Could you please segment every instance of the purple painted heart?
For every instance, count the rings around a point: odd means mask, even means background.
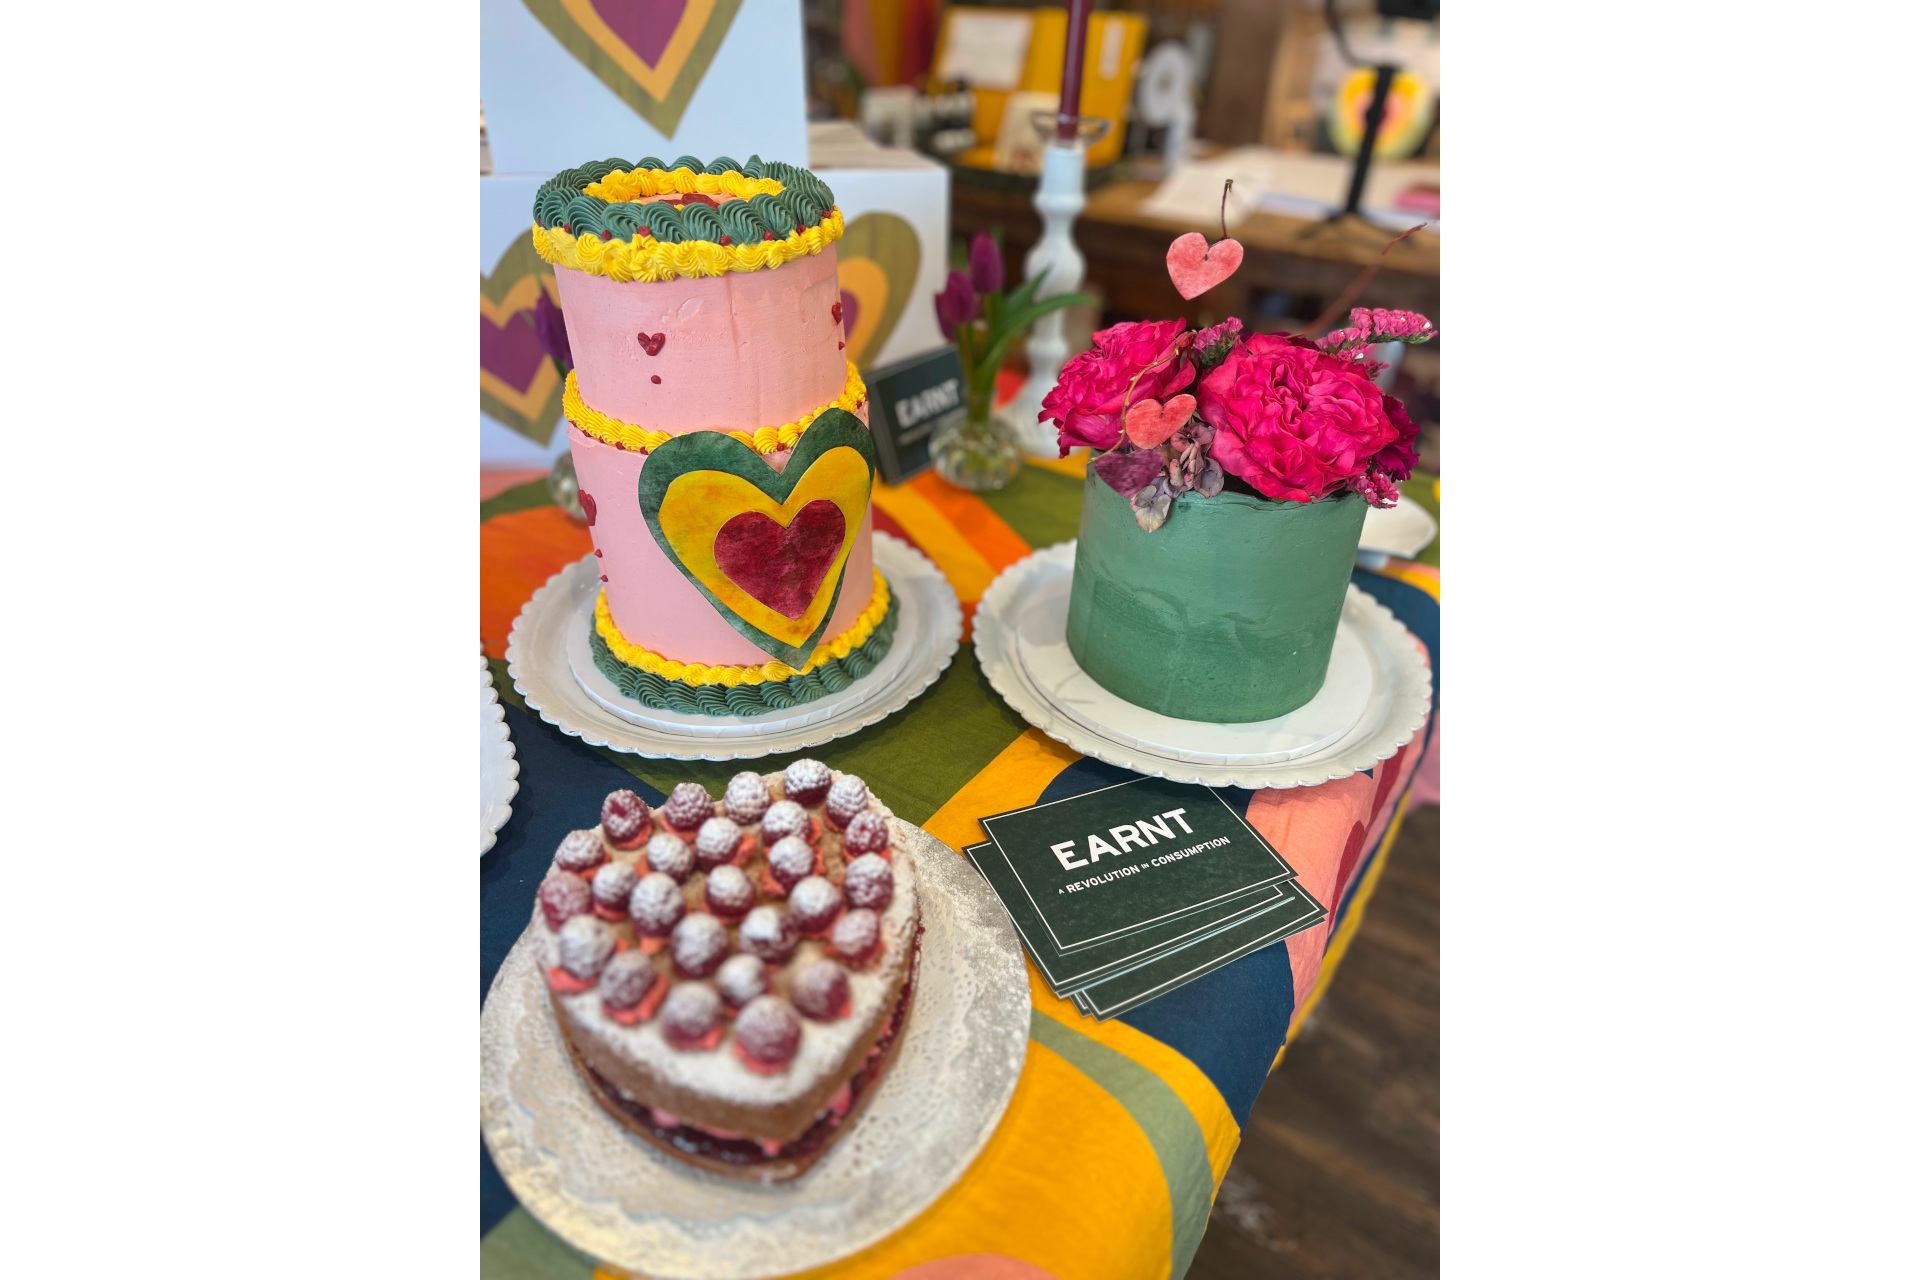
[[[799,619],[816,596],[847,535],[846,517],[835,503],[820,498],[804,505],[790,524],[783,526],[764,513],[746,512],[727,521],[715,535],[713,556],[720,572],[754,598],[787,618]]]
[[[526,393],[549,355],[533,324],[531,311],[514,312],[504,323],[493,323],[483,312],[480,327],[480,366],[517,392]]]
[[[592,0],[591,7],[613,33],[642,61],[651,67],[657,67],[685,12],[689,0]]]

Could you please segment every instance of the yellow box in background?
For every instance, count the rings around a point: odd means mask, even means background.
[[[976,103],[973,127],[980,144],[957,157],[960,163],[983,168],[993,168],[994,142],[998,137],[1012,91],[1058,93],[1061,88],[1066,39],[1067,13],[1062,7],[1025,10],[949,5],[944,12],[933,64],[937,74],[943,64],[953,24],[975,14],[998,21],[1031,20],[1031,30],[1017,89],[973,87]],[[1080,112],[1082,118],[1111,120],[1112,125],[1106,137],[1089,149],[1087,161],[1089,169],[1114,162],[1121,154],[1135,73],[1143,51],[1147,29],[1146,18],[1134,13],[1095,12],[1089,18]]]

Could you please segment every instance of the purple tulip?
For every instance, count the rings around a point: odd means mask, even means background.
[[[934,299],[936,314],[942,333],[949,341],[953,340],[959,327],[976,319],[979,314],[979,300],[969,276],[954,270],[949,276],[947,287]]]
[[[970,244],[969,264],[971,282],[976,294],[984,295],[1000,292],[1004,282],[1004,268],[1000,250],[990,235],[983,232],[977,235]]]
[[[542,344],[564,374],[572,370],[570,346],[561,308],[553,303],[544,287],[538,296],[533,323]]]

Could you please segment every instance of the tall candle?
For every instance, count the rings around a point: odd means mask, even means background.
[[[1082,81],[1085,63],[1087,27],[1093,0],[1068,0],[1068,25],[1057,126],[1057,140],[1065,142],[1077,139]]]

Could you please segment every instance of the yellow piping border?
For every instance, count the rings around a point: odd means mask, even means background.
[[[800,257],[820,253],[844,235],[845,217],[836,205],[818,225],[794,231],[785,238],[743,245],[722,245],[711,241],[661,242],[650,236],[607,240],[594,235],[576,236],[566,231],[533,225],[534,249],[545,262],[622,282],[659,282],[682,277],[695,278],[775,268]]]
[[[677,433],[653,431],[613,418],[587,406],[578,391],[575,373],[570,370],[565,381],[562,410],[569,423],[595,439],[631,451],[647,452],[660,447]],[[841,396],[800,419],[775,427],[765,427],[750,431],[729,431],[725,433],[763,454],[771,454],[793,448],[813,421],[828,409],[839,408],[851,413],[867,400],[867,390],[855,366],[849,360],[847,381]]]
[[[888,586],[883,576],[875,568],[873,593],[870,603],[851,628],[817,647],[804,667],[796,669],[776,660],[757,666],[713,666],[683,663],[665,658],[624,638],[612,619],[604,588],[598,595],[595,610],[595,630],[618,661],[626,665],[690,686],[721,685],[727,687],[779,682],[813,670],[831,661],[843,658],[866,642],[887,612],[890,598]]]

